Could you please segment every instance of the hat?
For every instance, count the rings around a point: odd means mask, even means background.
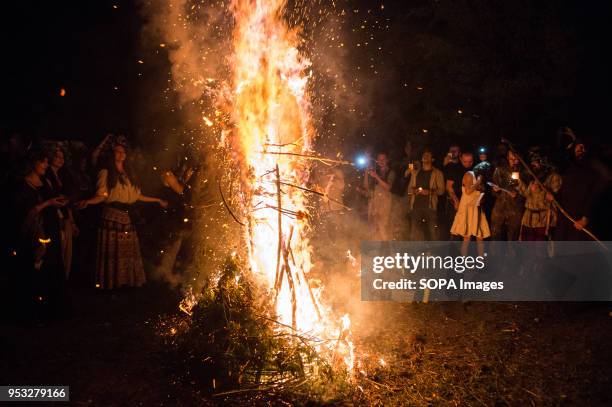
[[[536,147],[529,149],[528,154],[530,161],[531,162],[536,162],[534,161],[541,162],[542,162],[542,156],[539,150],[539,147]]]

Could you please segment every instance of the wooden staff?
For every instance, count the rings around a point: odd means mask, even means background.
[[[534,180],[539,187],[546,193],[552,195],[552,204],[559,209],[559,210],[568,220],[574,224],[576,221],[559,203],[534,173],[531,169],[529,165],[525,162],[516,150],[511,142],[507,139],[502,139],[502,142],[506,142],[513,153],[518,159],[522,165],[529,174]],[[608,248],[590,231],[584,226],[581,230],[584,232],[595,241],[604,249],[608,252]]]

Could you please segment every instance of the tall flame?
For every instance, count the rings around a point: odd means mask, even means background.
[[[232,73],[233,87],[232,120],[235,125],[234,149],[239,152],[246,211],[251,216],[246,238],[249,243],[249,262],[252,270],[276,296],[276,313],[281,322],[304,333],[322,338],[336,338],[331,348],[338,352],[337,344],[341,339],[347,344],[348,316],[342,321],[332,321],[329,310],[321,303],[321,289],[309,281],[311,266],[310,249],[307,233],[308,229],[307,202],[303,191],[296,187],[306,188],[309,166],[303,156],[311,154],[313,140],[315,133],[311,123],[308,90],[310,61],[299,52],[297,46],[300,42],[298,32],[289,28],[282,16],[285,0],[232,0],[231,7],[234,18]]]
[[[301,185],[307,173],[307,164],[291,155],[269,154],[276,151],[287,153],[302,153],[309,149],[312,136],[308,112],[309,106],[306,90],[307,78],[303,72],[310,66],[308,61],[302,58],[293,44],[298,40],[295,33],[290,32],[279,15],[284,2],[280,0],[260,1],[236,0],[231,4],[236,23],[234,34],[234,69],[233,76],[235,96],[233,116],[236,125],[238,148],[242,154],[243,172],[246,176],[246,190],[252,192],[249,203],[252,216],[249,240],[251,266],[254,271],[264,277],[271,288],[275,284],[278,257],[277,253],[279,233],[277,183],[275,169],[278,164],[279,175],[283,182]],[[281,210],[288,214],[281,216],[282,245],[286,245],[289,231],[293,228],[291,250],[295,263],[293,272],[301,269],[306,275],[310,270],[308,243],[305,234],[306,222],[295,219],[291,213],[306,212],[303,193],[282,187]],[[291,324],[291,295],[287,284],[282,284],[286,289],[279,293],[278,309],[281,322]],[[302,329],[310,329],[316,318],[315,308],[304,310],[302,305],[297,325]],[[304,288],[305,283],[297,286]]]

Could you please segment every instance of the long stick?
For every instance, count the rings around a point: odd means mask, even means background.
[[[291,243],[289,238],[283,246],[282,250],[284,261],[284,265],[291,294],[292,306],[292,326],[294,330],[297,330],[297,319],[296,321],[297,305],[296,282],[294,281],[292,269],[290,267],[288,256],[288,249]]]
[[[331,198],[325,193],[320,192],[318,191],[303,187],[293,184],[285,182],[281,182],[282,185],[289,186],[300,190],[318,195],[327,198],[327,199],[340,205],[344,208],[348,210],[351,210],[351,208],[345,205],[341,202],[332,198]]]
[[[282,234],[282,208],[281,206],[282,200],[281,196],[280,179],[279,167],[277,163],[275,170],[276,176],[277,195],[278,215],[278,235],[277,258],[277,262],[275,284],[276,294],[276,298],[278,297],[278,293],[280,286],[280,273],[281,265],[280,267],[281,256]]]
[[[226,201],[222,191],[221,184],[221,180],[219,180],[218,185],[219,192],[221,196],[222,200],[223,203],[230,214],[235,221],[242,226],[247,226],[239,220],[238,219],[234,214]]]
[[[262,154],[266,154],[285,155],[300,157],[302,158],[316,160],[325,163],[333,163],[347,165],[352,165],[351,161],[331,159],[324,157],[310,155],[297,153],[286,152],[274,151],[276,152],[270,151],[261,151]]]
[[[280,182],[281,185],[283,185],[295,188],[303,191],[315,194],[322,197],[326,198],[331,201],[336,203],[341,206],[345,209],[349,211],[353,209],[345,205],[341,202],[332,198],[330,198],[327,194],[311,189],[303,187],[293,184],[285,182]],[[273,181],[268,181],[271,182]]]
[[[534,180],[541,189],[553,197],[552,202],[567,219],[572,223],[576,223],[576,221],[559,203],[534,173],[531,169],[516,150],[513,145],[509,140],[505,139],[510,149],[518,159],[525,169]],[[590,231],[584,226],[581,230],[584,232],[595,241],[604,249],[608,252],[608,248]]]
[[[289,284],[289,288],[291,293],[292,313],[292,328],[297,331],[297,323],[296,319],[297,307],[297,303],[296,288],[291,268],[290,268],[287,255],[284,252],[285,268],[287,279]]]

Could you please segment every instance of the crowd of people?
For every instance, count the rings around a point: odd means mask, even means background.
[[[3,235],[4,260],[7,266],[1,278],[6,287],[10,287],[10,307],[18,311],[19,316],[37,320],[68,316],[71,312],[71,303],[66,289],[69,281],[105,290],[123,287],[140,287],[146,280],[138,234],[135,222],[138,215],[134,205],[138,202],[157,205],[171,218],[182,217],[189,206],[190,180],[194,172],[193,168],[179,168],[180,172],[164,171],[160,180],[165,186],[165,199],[145,195],[141,190],[139,179],[128,158],[130,148],[126,137],[108,134],[92,152],[87,151],[82,143],[71,146],[64,143],[48,142],[25,145],[19,135],[14,135],[3,146],[5,156],[2,183],[7,194],[6,211],[11,214]],[[71,158],[67,166],[67,154]]]
[[[559,150],[544,154],[543,148],[531,147],[524,153],[518,153],[507,140],[500,143],[492,156],[486,147],[481,147],[476,150],[462,149],[457,143],[450,146],[439,167],[435,165],[433,152],[425,146],[419,150],[420,159],[415,159],[417,149],[409,141],[405,149],[406,156],[396,165],[391,165],[388,152],[367,153],[359,192],[362,199],[368,200],[366,214],[370,240],[463,240],[462,250],[467,252],[470,241],[475,241],[479,252],[483,252],[483,241],[488,239],[498,241],[591,240],[590,236],[584,231],[592,220],[593,206],[609,184],[607,170],[590,158],[584,141],[576,137],[571,129],[565,127],[561,132],[562,140],[568,141]],[[560,214],[559,206],[571,215],[571,219]]]
[[[139,174],[128,157],[134,154],[125,137],[109,135],[91,152],[81,143],[74,145],[51,142],[26,145],[17,134],[2,144],[2,185],[7,194],[5,213],[10,214],[2,235],[6,270],[1,276],[3,286],[8,287],[11,307],[27,317],[38,319],[70,314],[70,302],[66,293],[67,282],[74,281],[104,290],[142,286],[147,279],[141,251],[136,203],[158,206],[165,215],[161,229],[172,238],[169,251],[178,258],[181,245],[191,235],[183,224],[191,209],[191,187],[197,167],[183,160],[172,169],[163,171],[157,179],[163,197],[148,196],[142,192]],[[406,143],[404,159],[394,164],[387,152],[367,152],[356,191],[367,226],[366,240],[462,240],[461,251],[466,254],[472,240],[482,254],[485,240],[505,241],[580,240],[592,239],[584,231],[592,221],[593,207],[609,184],[608,168],[589,158],[587,144],[565,128],[563,148],[544,154],[543,149],[531,148],[521,155],[507,142],[500,143],[492,155],[484,146],[474,151],[452,144],[438,166],[431,149]],[[352,237],[343,232],[346,219],[338,215],[348,210],[346,167],[332,166],[312,174],[310,181],[325,199],[320,200],[319,212],[331,243]],[[563,207],[572,219],[560,214],[559,207]],[[174,258],[164,260],[172,266]],[[550,155],[556,156],[554,167]]]

